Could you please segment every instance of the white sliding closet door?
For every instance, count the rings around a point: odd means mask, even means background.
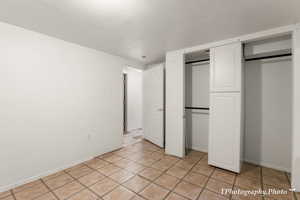
[[[240,145],[241,123],[241,95],[238,93],[214,93],[210,95],[210,133],[209,138],[210,142],[209,147],[209,164],[222,168],[236,172],[239,172],[240,168]]]
[[[242,123],[243,119],[242,114],[242,48],[241,42],[237,42],[217,47],[211,49],[211,53],[210,92],[209,144],[208,162],[212,165],[239,173],[241,166],[241,160],[243,145],[243,132]]]
[[[164,116],[164,64],[158,64],[160,65],[153,66],[149,69],[145,70],[143,73],[143,90],[144,94],[143,99],[144,104],[143,113],[143,117],[144,137],[148,140],[157,145],[163,148],[164,142],[164,132],[163,128]]]
[[[185,108],[184,110],[185,102],[185,71],[183,55],[182,51],[175,51],[171,52],[168,52],[166,56],[166,153],[172,155],[176,156],[181,157],[185,156]]]

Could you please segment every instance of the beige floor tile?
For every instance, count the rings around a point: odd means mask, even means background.
[[[186,170],[190,170],[196,163],[192,163],[188,161],[182,160],[178,162],[177,161],[176,166],[182,168]]]
[[[168,170],[167,171],[166,173],[170,175],[174,176],[180,179],[184,177],[188,172],[189,171],[182,168],[175,166],[173,167]]]
[[[129,166],[129,165],[133,162],[127,159],[123,159],[119,160],[119,161],[115,163],[115,165],[121,168],[125,168]]]
[[[79,191],[81,192],[75,194],[68,199],[69,200],[97,200],[99,199],[97,195],[96,195],[92,192],[86,189],[82,191]]]
[[[152,200],[162,200],[166,197],[169,192],[169,191],[161,187],[154,184],[152,184],[148,186],[141,192],[140,191],[140,195],[147,199]]]
[[[90,160],[84,163],[87,165],[91,168],[96,169],[98,169],[104,167],[110,163],[105,161],[104,161],[97,158]]]
[[[73,171],[74,170],[85,166],[85,164],[83,163],[79,163],[81,164],[78,164],[69,168],[64,171],[68,172]]]
[[[237,187],[234,187],[234,191],[239,191],[241,192],[232,194],[232,197],[230,197],[234,200],[262,200],[262,195],[258,194],[249,194],[243,193],[243,191],[247,191],[250,189],[245,189]]]
[[[269,168],[263,167],[262,168],[262,174],[263,176],[278,177],[283,179],[286,178],[285,172]]]
[[[133,173],[135,173],[135,174],[140,172],[145,169],[145,167],[141,165],[134,162],[132,162],[125,168],[123,168]]]
[[[216,169],[213,173],[211,177],[218,180],[232,184],[234,183],[235,178],[236,174],[225,170],[220,169]]]
[[[106,156],[105,155],[102,159],[109,162],[113,163],[117,162],[123,158],[120,156],[115,155],[111,154],[113,155]]]
[[[96,193],[101,196],[106,195],[104,194],[108,193],[118,186],[120,184],[118,184],[114,181],[108,178],[106,178],[101,181],[91,186],[90,189],[92,190]]]
[[[97,157],[97,158],[101,159],[109,157],[114,155],[114,152],[110,152],[103,154]]]
[[[162,161],[160,160],[156,162],[152,165],[151,166],[151,167],[161,171],[164,171],[172,167],[173,165],[174,164],[168,161]]]
[[[57,200],[57,198],[50,192],[46,194],[39,197],[33,200]]]
[[[0,199],[8,196],[11,195],[11,191],[4,191],[6,192],[1,192],[0,195]]]
[[[62,175],[65,175],[67,173],[64,171],[61,171],[57,172],[48,176],[47,176],[41,179],[44,181],[47,181],[51,179],[55,178]]]
[[[104,200],[129,200],[135,196],[135,193],[134,193],[122,186],[120,186],[118,187],[103,197]]]
[[[130,200],[144,200],[146,199],[140,196],[136,195]]]
[[[279,199],[282,200],[293,200],[293,196],[294,196],[292,192],[291,193],[288,189],[273,187],[275,186],[265,185],[264,186],[263,185],[264,189],[264,190],[269,191],[270,191],[270,193],[266,195],[264,195],[264,199],[267,200]]]
[[[233,188],[233,184],[229,184],[224,182],[219,181],[221,180],[215,180],[217,179],[210,178],[206,186],[207,189],[216,193],[221,194],[222,194],[222,191],[226,189],[231,189]],[[226,194],[223,196],[229,197],[230,195],[231,194]]]
[[[149,167],[157,161],[157,160],[150,158],[143,158],[136,161],[138,164],[139,164]]]
[[[162,175],[157,179],[155,181],[156,184],[161,186],[169,190],[172,190],[180,181],[181,180],[173,176],[166,174],[164,174]]]
[[[78,181],[86,186],[90,186],[101,180],[102,180],[106,177],[98,172],[93,172],[89,174],[78,179]]]
[[[192,150],[188,152],[187,156],[189,156],[196,157],[200,159],[204,156],[208,154],[203,152]]]
[[[98,169],[97,169],[100,173],[106,176],[110,176],[112,174],[117,172],[121,170],[122,169],[112,164],[110,164],[102,168]]]
[[[152,181],[159,177],[162,173],[161,171],[151,168],[147,168],[143,170],[144,171],[139,172],[139,175],[147,179]]]
[[[300,200],[300,192],[295,193],[296,196],[298,200]]]
[[[207,181],[208,181],[208,177],[207,176],[192,172],[191,172],[186,175],[188,176],[185,176],[183,180],[185,180],[185,181],[196,185],[202,187],[204,187]]]
[[[120,183],[120,184],[125,182],[134,176],[134,174],[126,170],[121,170],[117,172],[112,174],[111,176],[110,174],[110,178],[119,183]]]
[[[214,172],[215,168],[215,167],[210,166],[206,164],[198,164],[194,166],[192,170],[193,172],[201,174],[208,176],[209,176]]]
[[[125,187],[137,193],[144,189],[146,186],[150,184],[150,181],[147,180],[139,176],[136,176],[132,178],[123,184]]]
[[[152,159],[158,160],[162,159],[164,156],[164,152],[152,152],[154,153],[150,153],[152,154],[148,156],[152,158],[154,158]]]
[[[7,196],[0,199],[2,200],[14,200],[13,196],[11,195],[9,196]]]
[[[203,165],[208,165],[208,155],[206,155],[202,157],[198,164]]]
[[[93,171],[92,169],[86,166],[85,166],[71,170],[68,172],[71,176],[75,178],[79,178],[88,174],[92,173]]]
[[[19,192],[15,193],[15,196],[17,200],[30,200],[42,195],[48,192],[50,192],[49,191],[45,185],[41,183],[36,185],[35,185],[31,187],[25,189]]]
[[[165,200],[188,200],[188,199],[173,192],[169,194]]]
[[[17,187],[13,189],[13,192],[16,193],[29,188],[31,187],[42,183],[41,180],[38,180],[31,182]]]
[[[241,176],[237,176],[235,184],[236,186],[247,189],[247,190],[252,189],[261,189],[262,185],[261,187],[261,180],[256,178],[250,177]]]
[[[45,181],[45,184],[52,190],[56,189],[68,183],[73,181],[74,180],[71,176],[67,174],[62,174],[64,175],[58,176],[47,181]]]
[[[228,198],[219,194],[215,193],[205,189],[201,194],[198,200],[227,200]]]
[[[263,176],[263,184],[270,185],[281,188],[285,188],[287,189],[291,188],[290,184],[286,176]]]
[[[258,180],[261,176],[261,167],[259,167],[259,166],[248,163],[243,163],[241,173],[240,172],[239,176],[243,176],[247,177],[258,178]]]
[[[65,199],[80,191],[81,190],[85,188],[82,185],[76,181],[72,181],[74,182],[69,183],[66,185],[62,187],[55,190],[54,191],[55,194],[61,199]]]
[[[183,181],[179,183],[174,190],[174,192],[179,194],[185,197],[193,200],[197,199],[197,198],[202,190],[202,188],[198,186],[194,185],[184,181]]]
[[[163,158],[162,160],[161,158],[161,161],[173,163],[171,164],[174,164],[180,161],[180,159],[174,156],[169,155],[165,155]]]

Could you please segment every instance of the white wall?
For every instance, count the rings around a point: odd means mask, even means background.
[[[142,92],[143,84],[143,75],[141,70],[136,69],[129,67],[128,66],[126,70],[127,74],[127,131],[129,131],[137,129],[142,128],[142,122],[143,108],[142,104],[143,100],[142,98],[143,94]]]
[[[300,192],[300,147],[299,143],[300,139],[300,24],[297,29],[297,30],[294,31],[293,36],[293,55],[294,59],[293,66],[293,127],[292,148],[293,152],[292,157],[293,155],[292,172],[292,184],[295,189],[299,192]]]
[[[209,107],[209,72],[210,66],[208,62],[204,63],[200,63],[190,64],[186,65],[186,106],[195,107]],[[208,151],[209,117],[209,111],[203,110],[186,110],[186,131],[188,147],[195,150],[206,152]]]
[[[291,169],[291,147],[292,139],[291,137],[292,121],[292,63],[291,58],[284,58],[282,59],[276,59],[246,62],[245,67],[245,159],[246,161],[281,170],[290,171]]]
[[[245,160],[250,162],[277,169],[287,171],[291,171],[291,165],[292,121],[292,60],[288,57],[245,62]],[[284,36],[282,37],[254,42],[245,45],[245,54],[248,56],[291,48],[291,40],[290,36]]]
[[[122,70],[125,65],[133,65],[133,63],[121,58],[70,43],[3,23],[0,23],[0,89],[1,93],[0,104],[0,116],[1,122],[0,131],[1,135],[0,144],[0,191],[2,191],[79,162],[120,147],[122,142],[122,106],[123,97]]]

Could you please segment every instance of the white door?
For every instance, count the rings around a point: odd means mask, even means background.
[[[240,172],[241,140],[241,93],[211,93],[210,98],[210,110],[209,127],[210,131],[209,136],[209,149],[208,160],[209,164],[222,168],[236,172]]]
[[[186,143],[185,136],[185,68],[184,61],[183,52],[179,51],[175,51],[171,52],[168,52],[166,56],[166,144],[165,153],[179,157],[185,157],[185,141]]]
[[[210,57],[211,67],[211,74],[210,72],[211,77],[210,88],[211,92],[239,92],[241,89],[241,76],[242,70],[241,72],[242,55],[241,57],[242,49],[242,45],[240,41],[235,43],[229,44],[222,46],[216,47],[211,49]]]
[[[164,145],[164,105],[164,64],[161,64],[153,66],[143,72],[143,117],[144,137],[151,142],[161,147],[165,146]]]

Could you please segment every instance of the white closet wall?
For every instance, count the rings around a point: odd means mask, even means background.
[[[208,62],[204,63],[186,64],[186,106],[195,107],[209,107],[209,63]],[[208,135],[209,115],[209,111],[203,110],[190,110],[186,109],[186,128],[187,140],[188,148],[195,150],[206,152],[208,151]]]
[[[277,169],[287,171],[291,171],[291,149],[292,105],[292,62],[290,57],[279,58],[251,61],[245,62],[245,150],[244,160],[250,162]],[[245,49],[246,57],[250,55],[275,51],[291,48],[291,41],[290,37],[284,37],[246,44]]]
[[[291,107],[292,87],[291,59],[272,59],[274,60],[256,61],[250,61],[245,64],[245,120],[245,160],[254,163],[282,170],[290,171],[291,165],[291,113],[292,105]]]

